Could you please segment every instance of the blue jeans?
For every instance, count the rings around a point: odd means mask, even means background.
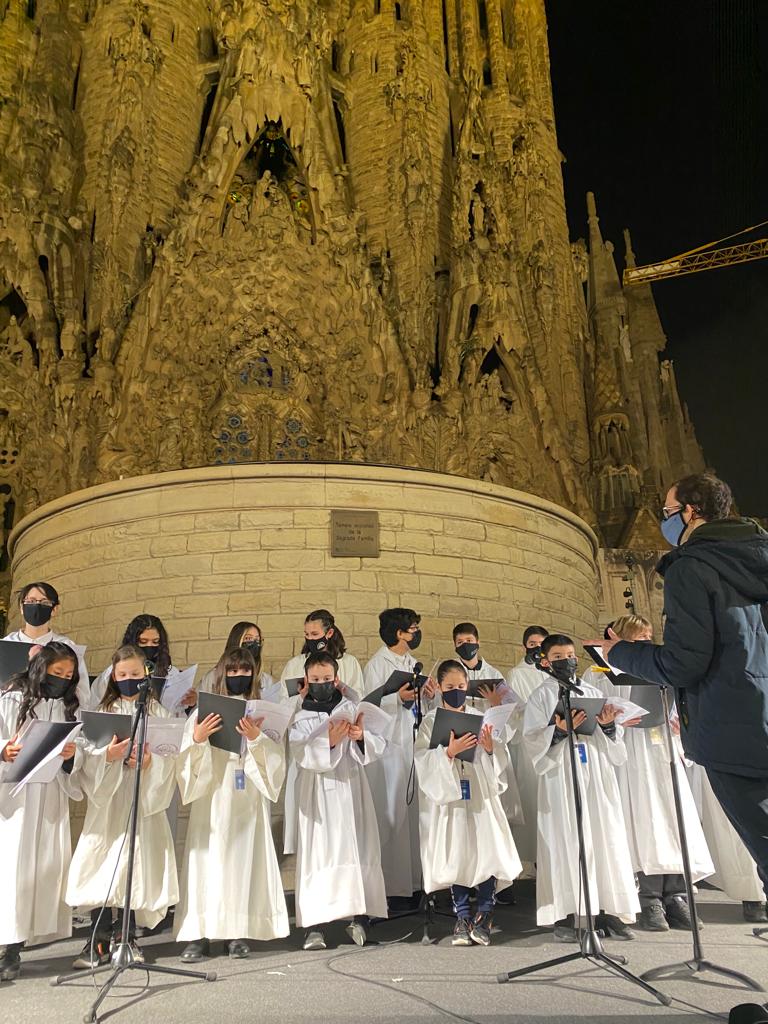
[[[476,905],[477,913],[481,914],[490,913],[495,905],[496,877],[491,877],[476,887]],[[458,918],[471,918],[470,901],[471,888],[455,884],[450,888],[455,912]]]

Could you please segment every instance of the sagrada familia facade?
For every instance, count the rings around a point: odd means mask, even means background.
[[[200,465],[284,461],[375,463],[435,470],[512,487],[550,499],[585,518],[621,567],[661,544],[653,514],[669,481],[704,464],[664,350],[665,338],[648,285],[622,290],[611,243],[602,239],[594,197],[587,197],[588,240],[569,239],[553,106],[543,0],[1,0],[0,19],[0,480],[7,529],[43,502],[102,481]]]

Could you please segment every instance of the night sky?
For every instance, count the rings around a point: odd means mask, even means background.
[[[559,144],[566,159],[564,177],[571,238],[587,237],[585,192],[595,191],[603,238],[613,240],[622,271],[623,227],[629,227],[638,264],[655,262],[768,219],[768,0],[644,0],[640,3],[611,0],[547,0],[552,72]],[[659,282],[653,288],[683,401],[687,403],[708,463],[731,485],[742,513],[768,517],[767,415],[768,398],[768,259]],[[766,236],[768,225],[759,232],[733,241]]]

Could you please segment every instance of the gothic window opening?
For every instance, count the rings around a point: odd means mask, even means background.
[[[27,5],[26,14],[29,19],[33,19],[36,17],[37,9],[37,4],[36,0],[27,0]]]
[[[207,62],[211,62],[218,59],[218,50],[214,35],[210,27],[203,27],[198,30],[198,50],[203,61]]]
[[[474,303],[470,306],[467,329],[467,338],[471,337],[477,321],[479,313],[479,305]]]
[[[216,445],[213,452],[215,465],[234,464],[251,461],[255,458],[252,445],[253,437],[241,414],[233,412],[227,415],[225,423],[216,436]]]
[[[285,433],[282,439],[276,444],[275,457],[276,461],[299,461],[306,462],[311,461],[311,442],[300,420],[291,417],[286,420],[284,425]]]
[[[514,37],[513,18],[510,0],[506,0],[502,5],[501,11],[503,40],[507,48],[514,49]]]
[[[378,73],[379,67],[378,58],[378,54],[373,54],[371,58],[371,70],[373,74]]]
[[[197,144],[197,153],[201,152],[214,106],[219,82],[218,76],[209,79],[209,84],[202,112]]]
[[[445,71],[450,74],[451,70],[450,63],[450,55],[449,36],[447,15],[446,0],[443,0],[441,7],[441,14],[443,38],[445,57]]]
[[[331,67],[334,72],[338,72],[340,68],[340,48],[338,42],[334,40],[331,47]]]
[[[488,32],[488,22],[486,4],[485,0],[478,0],[478,24],[480,33],[483,38],[487,40]]]
[[[173,24],[171,30],[170,39],[171,43],[175,43],[176,39],[176,28],[175,24]]]
[[[373,5],[373,15],[377,15],[381,13],[381,0],[374,0]]]
[[[479,377],[488,376],[497,371],[501,368],[501,361],[495,345],[486,353],[486,354],[480,366]]]
[[[151,39],[151,31],[152,33],[151,25],[145,20],[141,20],[141,30],[143,35],[149,40]]]
[[[399,21],[402,20],[402,8],[401,3],[397,2],[394,5],[395,20]]]
[[[340,106],[339,99],[336,94],[332,94],[332,103],[337,129],[341,154],[343,163],[347,161],[346,140],[343,116]]]
[[[82,58],[82,56],[78,61],[78,62],[73,82],[71,105],[72,110],[76,110],[76,105],[79,86]]]
[[[483,84],[487,87],[492,87],[493,83],[490,61],[486,58],[483,62],[482,69]]]

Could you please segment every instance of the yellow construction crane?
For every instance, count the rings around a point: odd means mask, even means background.
[[[623,273],[623,282],[625,286],[656,281],[667,278],[681,276],[719,267],[752,261],[768,257],[768,238],[761,238],[737,244],[722,245],[731,239],[766,226],[767,220],[719,240],[711,242],[666,260],[648,265],[627,267]]]

